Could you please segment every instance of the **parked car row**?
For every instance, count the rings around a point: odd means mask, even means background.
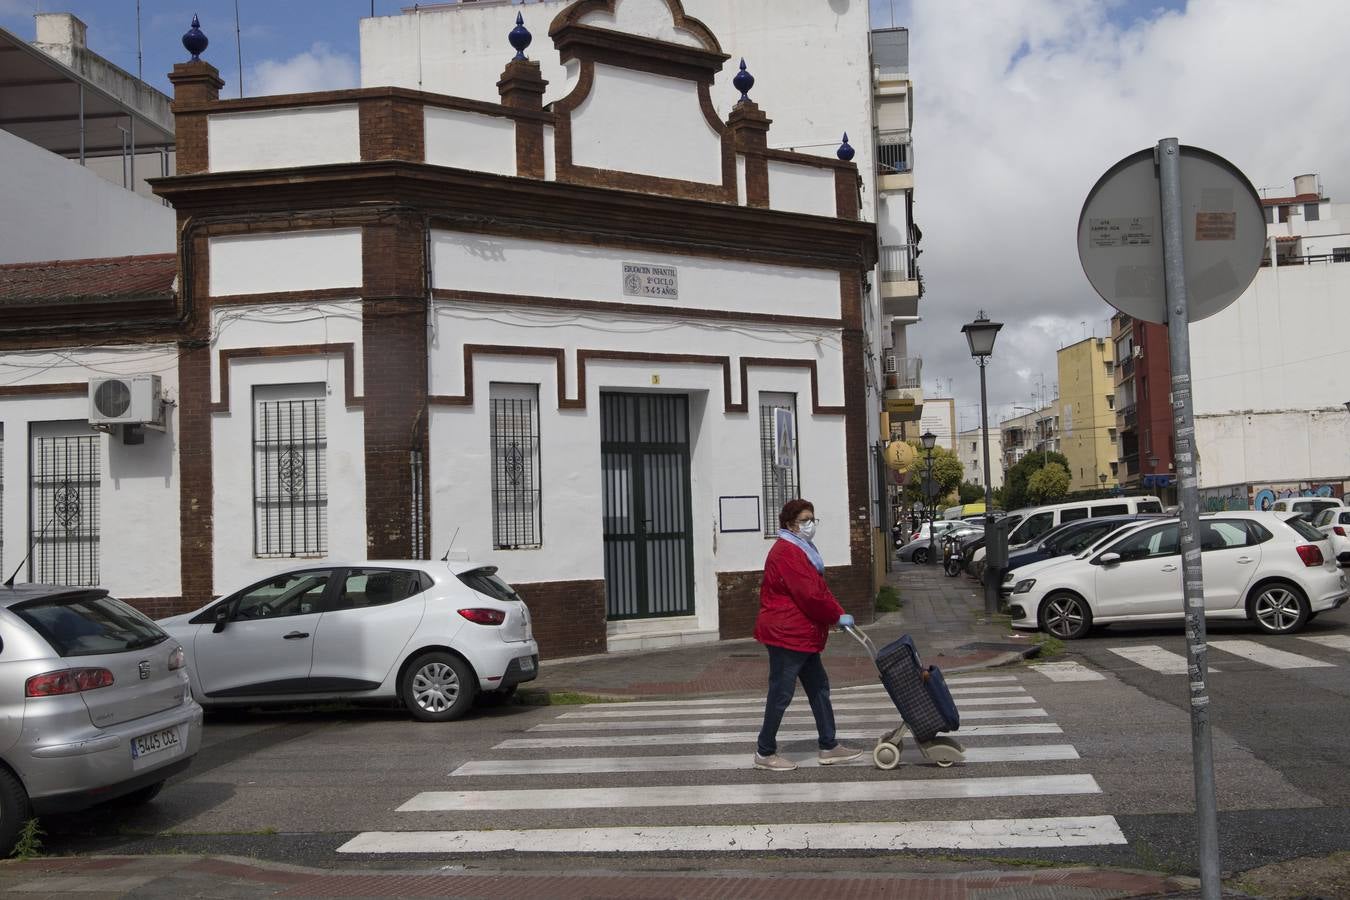
[[[140,803],[154,799],[170,776],[188,767],[201,744],[203,707],[340,699],[400,701],[416,719],[441,723],[461,717],[477,697],[501,700],[538,673],[538,653],[527,605],[492,567],[461,562],[375,561],[300,567],[272,576],[210,603],[195,612],[155,622],[101,588],[36,585],[0,587],[0,856],[8,853],[29,816],[84,809],[103,802]]]

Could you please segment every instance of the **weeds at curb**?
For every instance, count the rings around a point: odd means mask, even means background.
[[[888,584],[883,586],[878,590],[875,600],[875,609],[878,614],[898,611],[904,603],[894,586]]]
[[[579,705],[599,703],[621,703],[626,701],[619,698],[601,696],[569,691],[550,692],[542,690],[522,691],[517,693],[514,699],[516,704],[527,706],[548,706]]]
[[[1034,638],[1039,650],[1037,655],[1040,660],[1052,659],[1063,654],[1065,650],[1065,645],[1063,641],[1049,634],[1040,633]]]
[[[36,858],[42,855],[42,837],[45,833],[36,818],[29,818],[25,823],[17,839],[11,852],[10,857],[17,860],[28,860]]]

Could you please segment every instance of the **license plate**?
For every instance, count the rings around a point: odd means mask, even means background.
[[[535,668],[535,664],[532,657],[523,657],[518,660],[520,668],[522,672],[532,672]]]
[[[181,746],[179,730],[176,726],[136,737],[131,740],[131,754],[133,759],[137,760],[167,751],[175,750]]]

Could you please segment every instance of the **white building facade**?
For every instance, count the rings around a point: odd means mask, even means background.
[[[983,441],[984,429],[978,428],[960,432],[958,438],[957,455],[964,468],[964,481],[984,487],[984,456]],[[995,490],[1003,486],[1003,464],[1002,431],[991,429],[989,433],[990,475],[990,487]]]
[[[175,66],[179,174],[155,185],[177,210],[181,244],[173,319],[145,329],[119,319],[115,348],[61,350],[45,335],[0,344],[7,365],[31,358],[31,371],[1,397],[7,472],[29,472],[40,432],[70,429],[90,458],[81,475],[100,499],[96,565],[77,571],[158,612],[188,608],[303,560],[440,557],[449,550],[498,567],[530,604],[543,653],[554,656],[748,636],[757,608],[760,569],[785,499],[807,496],[825,523],[817,539],[836,595],[865,620],[873,607],[871,491],[864,279],[876,260],[876,228],[860,219],[858,166],[839,157],[770,149],[768,117],[730,76],[717,36],[674,1],[620,3],[560,5],[535,56],[566,60],[569,86],[548,106],[540,64],[518,57],[488,77],[495,101],[383,86],[311,95],[221,100],[219,74],[202,60]],[[165,430],[89,432],[86,380],[108,370],[109,354],[126,374],[160,373]],[[32,535],[36,520],[22,490],[5,492],[5,534]],[[135,541],[162,549],[147,579],[140,547],[108,544],[128,508],[138,513]],[[70,556],[74,530],[65,527],[38,557]],[[80,363],[45,375],[43,353]],[[502,29],[492,29],[499,64],[511,58]],[[719,116],[711,98],[731,93],[728,114]],[[16,540],[3,547],[6,565],[21,559]],[[53,471],[54,484],[74,483],[68,468]]]

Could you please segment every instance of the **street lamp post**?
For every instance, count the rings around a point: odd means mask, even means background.
[[[924,485],[925,503],[928,508],[930,534],[927,561],[930,565],[934,563],[934,539],[935,523],[932,472],[932,452],[935,446],[936,436],[930,431],[925,431],[920,438],[921,444],[927,455],[926,474]]]
[[[971,354],[975,359],[979,368],[982,436],[983,442],[983,467],[984,471],[986,556],[989,552],[988,543],[993,537],[992,494],[990,470],[986,377],[985,369],[1002,323],[991,322],[982,309],[974,321],[961,327],[966,336]],[[984,572],[984,593],[986,614],[996,614],[998,609],[998,572],[986,564]]]
[[[1102,492],[1105,493],[1105,486],[1107,479],[1106,473],[1099,473],[1098,477]]]

